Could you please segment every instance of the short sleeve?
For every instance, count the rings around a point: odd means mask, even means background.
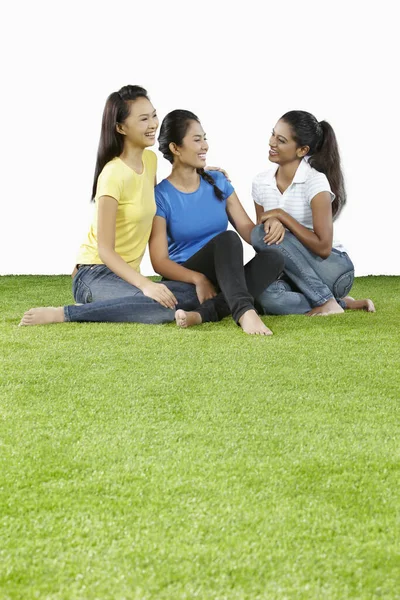
[[[335,198],[335,194],[331,190],[329,182],[325,174],[316,171],[305,181],[305,191],[307,203],[311,204],[312,199],[319,193],[324,192],[328,192],[331,197],[331,203]]]
[[[123,188],[123,182],[121,176],[118,176],[117,171],[112,163],[107,163],[101,172],[98,178],[96,192],[96,201],[102,196],[110,196],[114,198],[119,203],[121,199]]]
[[[164,196],[160,190],[156,187],[155,190],[156,213],[156,217],[157,216],[163,217],[167,221],[169,216],[168,204]]]
[[[233,186],[229,180],[225,176],[222,172],[218,171],[206,171],[214,180],[217,187],[222,191],[224,200],[225,200],[235,191]]]
[[[253,180],[252,185],[252,197],[254,202],[259,205],[263,206],[263,205],[259,197],[258,189],[258,185],[256,180]]]

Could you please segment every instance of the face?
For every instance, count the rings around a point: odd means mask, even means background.
[[[310,151],[308,146],[299,147],[292,136],[292,131],[290,125],[284,121],[280,120],[275,126],[272,132],[269,142],[270,147],[269,156],[270,161],[281,165],[300,160]]]
[[[206,164],[206,155],[209,147],[206,139],[206,135],[200,123],[196,121],[191,121],[182,142],[182,146],[171,145],[173,146],[172,150],[176,158],[182,164],[196,168],[204,168]]]
[[[131,103],[130,113],[123,123],[117,124],[117,131],[125,136],[127,140],[133,145],[141,148],[145,148],[154,145],[155,141],[155,136],[159,123],[156,111],[150,101],[146,98],[141,97]]]

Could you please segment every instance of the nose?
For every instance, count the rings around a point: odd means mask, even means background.
[[[208,151],[209,147],[208,142],[205,140],[203,140],[202,149],[205,149],[203,150]]]
[[[275,136],[271,135],[270,139],[269,140],[269,144],[271,147],[275,147],[276,145],[276,141]]]

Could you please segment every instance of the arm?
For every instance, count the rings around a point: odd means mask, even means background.
[[[196,286],[196,292],[200,302],[201,302],[216,295],[215,290],[210,281],[201,273],[186,268],[169,259],[168,250],[167,231],[166,220],[160,216],[155,216],[153,222],[152,230],[149,242],[150,257],[154,270],[161,275],[168,279],[190,283]]]
[[[99,257],[106,266],[117,275],[132,285],[138,288],[147,296],[152,298],[167,308],[175,308],[176,299],[172,293],[165,286],[154,283],[131,268],[115,250],[116,217],[118,205],[117,200],[110,196],[100,196],[98,203],[98,221],[97,226],[98,248]]]
[[[227,199],[226,209],[228,216],[230,222],[240,235],[247,243],[251,244],[250,235],[252,230],[255,226],[254,222],[250,219],[239,200],[235,192],[233,192]]]
[[[330,192],[320,192],[312,199],[311,204],[314,230],[310,230],[302,225],[295,219],[287,213],[281,209],[274,209],[270,211],[264,212],[261,218],[263,222],[272,217],[278,218],[284,226],[296,236],[303,245],[322,258],[327,258],[331,252],[333,240],[333,226],[331,200]]]

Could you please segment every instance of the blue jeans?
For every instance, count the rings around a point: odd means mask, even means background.
[[[290,232],[286,231],[284,239],[280,244],[271,246],[280,251],[285,261],[284,276],[267,287],[261,295],[257,297],[257,301],[265,314],[285,315],[290,314],[303,314],[333,298],[344,308],[345,304],[342,299],[350,292],[354,279],[354,266],[347,253],[333,249],[329,257],[324,259],[311,252]],[[251,236],[252,245],[258,253],[272,247],[266,245],[263,239],[265,235],[263,225],[258,225],[253,230]]]
[[[133,322],[149,324],[157,324],[173,322],[176,309],[193,310],[199,306],[195,286],[183,282],[171,281],[163,282],[173,293],[179,302],[175,310],[165,308],[154,300],[144,295],[140,289],[130,284],[119,277],[106,266],[102,264],[81,266],[73,279],[73,294],[76,301],[82,305],[64,306],[64,313],[65,321],[80,322]]]

